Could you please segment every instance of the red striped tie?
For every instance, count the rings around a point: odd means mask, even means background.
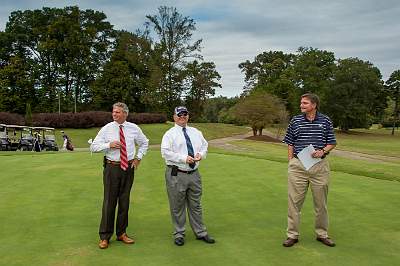
[[[128,162],[127,155],[126,144],[123,130],[123,126],[121,124],[120,126],[120,131],[119,129],[121,147],[120,150],[120,166],[125,172],[128,167]]]

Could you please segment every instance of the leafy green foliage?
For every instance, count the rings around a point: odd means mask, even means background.
[[[399,125],[400,121],[400,70],[397,70],[392,73],[390,77],[386,82],[386,88],[385,86],[386,91],[391,99],[394,103],[393,111],[391,120],[393,125],[392,128],[392,135],[394,135],[394,129],[397,122],[397,126]]]
[[[252,127],[254,136],[259,130],[259,135],[262,135],[262,130],[268,125],[276,123],[280,124],[287,120],[287,113],[284,105],[281,100],[277,97],[273,95],[267,93],[259,92],[255,92],[247,96],[242,98],[233,108],[233,113],[235,117]]]
[[[361,60],[357,58],[339,59],[337,69],[334,74],[331,89],[327,92],[324,100],[326,104],[322,104],[322,110],[330,116],[335,125],[345,131],[351,128],[367,128],[371,125],[373,112],[376,111],[374,104],[378,97],[379,93],[383,91],[383,85],[380,78],[380,71],[370,63]],[[382,99],[377,100],[382,102]]]

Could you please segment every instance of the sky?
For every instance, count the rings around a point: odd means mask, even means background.
[[[214,62],[221,77],[222,88],[216,88],[216,95],[231,97],[238,95],[242,92],[244,84],[244,75],[237,66],[247,60],[253,61],[259,53],[271,51],[282,51],[286,53],[296,53],[299,47],[311,47],[329,51],[335,54],[336,59],[355,57],[370,62],[381,70],[383,80],[387,80],[393,71],[400,69],[400,0],[282,0],[278,1],[266,0],[191,0],[164,1],[152,0],[94,0],[72,1],[54,0],[50,1],[30,0],[2,0],[0,8],[0,30],[4,30],[10,14],[14,10],[40,9],[44,7],[62,7],[76,5],[83,9],[91,9],[104,12],[115,29],[122,29],[133,32],[143,27],[147,15],[155,15],[159,6],[163,5],[176,7],[178,12],[193,19],[197,24],[192,40],[202,39],[202,53],[204,60]]]

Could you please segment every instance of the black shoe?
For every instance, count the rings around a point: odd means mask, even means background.
[[[328,238],[323,238],[317,237],[316,240],[321,242],[326,245],[330,247],[334,247],[336,245],[332,239]]]
[[[288,238],[283,242],[282,246],[283,245],[285,247],[290,247],[297,243],[298,241],[298,239]]]
[[[208,235],[206,235],[202,237],[198,237],[195,239],[200,240],[202,240],[207,243],[210,244],[214,244],[215,242],[215,241],[212,237],[207,234]]]
[[[184,238],[182,237],[177,237],[176,239],[175,237],[174,243],[178,246],[183,246],[184,244]]]

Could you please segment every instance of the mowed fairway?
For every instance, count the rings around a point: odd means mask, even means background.
[[[158,149],[152,149],[146,156],[136,174],[131,201],[128,234],[133,235],[138,243],[129,246],[113,240],[109,249],[101,251],[98,247],[98,227],[100,219],[102,198],[102,154],[92,154],[88,152],[33,154],[29,153],[0,155],[0,265],[7,265],[396,265],[400,260],[400,182],[376,179],[339,172],[332,172],[329,200],[330,223],[330,233],[337,243],[337,247],[329,248],[315,241],[313,230],[313,213],[310,193],[303,209],[300,243],[292,248],[284,248],[281,244],[285,237],[287,202],[287,188],[286,181],[287,163],[255,158],[243,155],[231,155],[211,152],[201,166],[201,171],[204,191],[203,200],[204,219],[209,231],[218,241],[214,246],[196,240],[188,225],[185,245],[179,248],[172,243],[171,226],[164,179],[164,164]],[[273,151],[265,158],[282,156],[279,151]]]

